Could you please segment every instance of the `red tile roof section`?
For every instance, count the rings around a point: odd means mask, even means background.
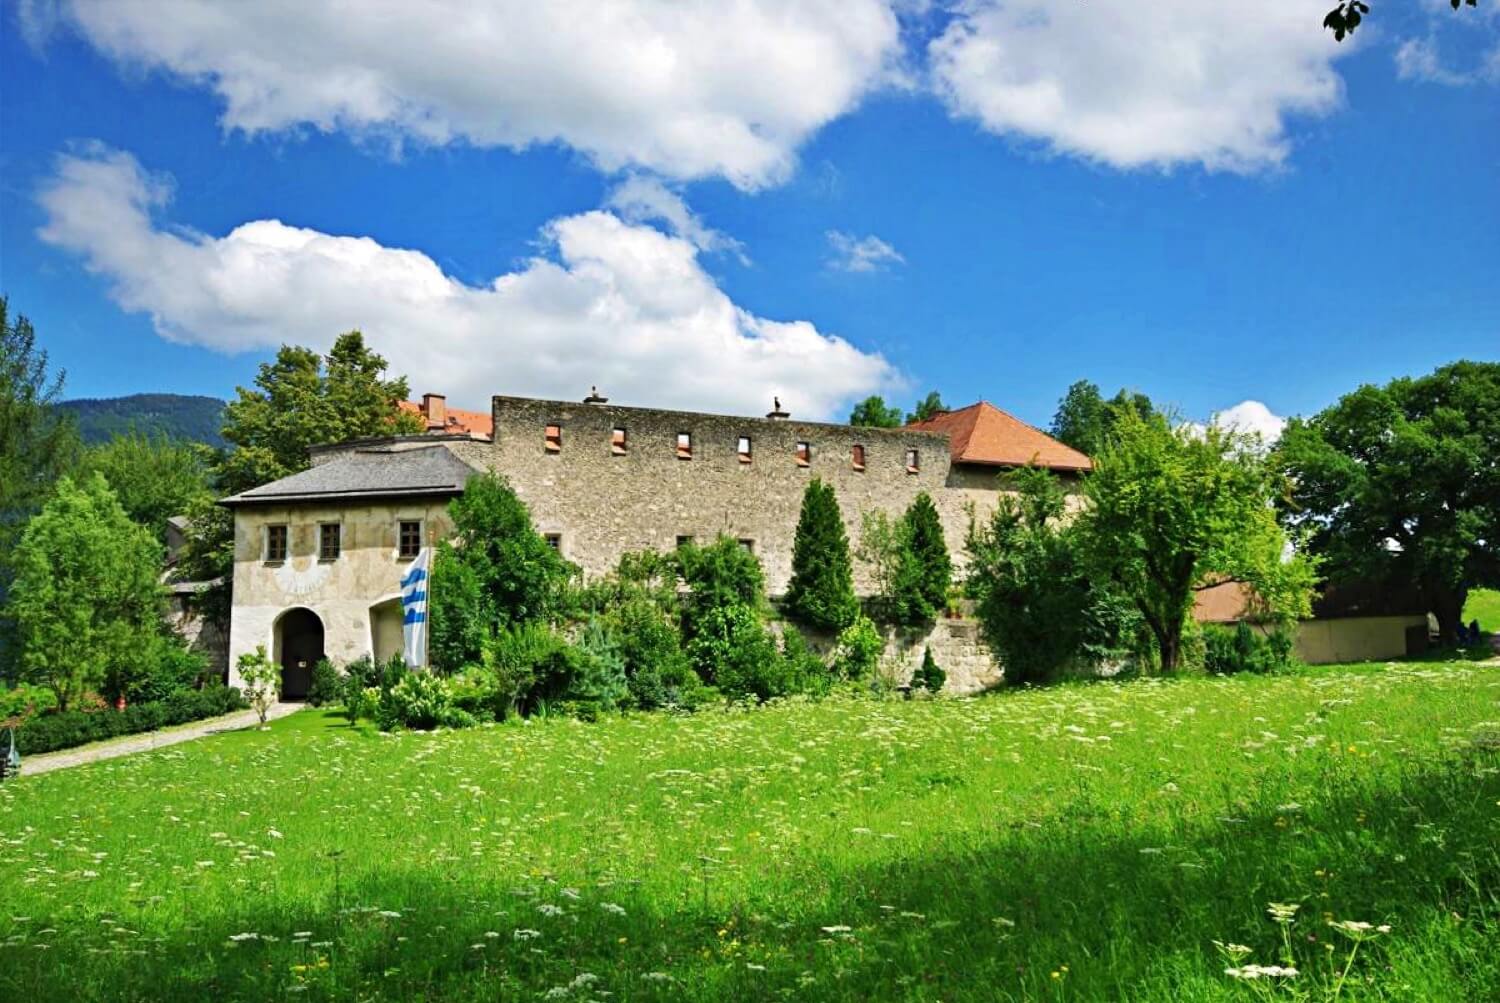
[[[491,413],[464,410],[447,407],[445,427],[440,430],[432,427],[429,431],[451,434],[466,434],[482,436],[488,438],[493,435],[493,417]],[[401,410],[425,418],[426,414],[420,402],[402,401],[398,403]]]
[[[985,401],[961,409],[942,413],[909,426],[914,429],[949,433],[952,459],[956,462],[995,466],[1020,466],[1037,465],[1058,471],[1083,471],[1092,469],[1092,462],[1087,455],[1062,443],[1043,432]]]

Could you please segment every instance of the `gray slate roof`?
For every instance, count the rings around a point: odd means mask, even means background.
[[[304,471],[221,500],[223,505],[279,504],[303,501],[456,495],[462,492],[469,478],[479,472],[443,445],[434,445],[403,449],[379,448],[359,449],[347,455],[318,465]]]

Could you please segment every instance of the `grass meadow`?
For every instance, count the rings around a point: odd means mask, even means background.
[[[1476,589],[1470,591],[1463,615],[1464,622],[1468,623],[1478,619],[1483,631],[1500,633],[1500,590]]]
[[[310,709],[271,726],[0,785],[0,1000],[935,1000],[1500,999],[1500,666],[1463,663],[1340,667],[1280,676],[1089,683],[955,701],[837,699],[684,716],[640,715],[584,724],[556,719],[446,733],[382,735]]]

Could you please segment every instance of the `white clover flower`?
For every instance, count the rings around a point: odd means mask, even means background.
[[[518,928],[513,933],[513,939],[517,941],[524,941],[538,938],[542,935],[540,931],[532,929]]]
[[[380,910],[378,914],[379,916],[390,919],[397,919],[401,918],[401,914],[399,911],[389,910]]]
[[[549,917],[556,917],[564,914],[564,910],[559,906],[549,903],[542,903],[537,906],[537,911]]]
[[[283,834],[279,831],[273,828],[267,830],[267,835],[272,838],[279,839],[284,838]]]
[[[617,904],[609,902],[605,902],[600,904],[603,910],[617,916],[626,916],[626,910],[621,906]]]
[[[852,927],[845,925],[832,925],[820,927],[823,932],[831,934],[837,934],[848,933],[852,931]]]

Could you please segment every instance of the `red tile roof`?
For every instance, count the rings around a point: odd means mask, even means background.
[[[1084,471],[1092,468],[1092,462],[1088,456],[985,401],[961,409],[942,413],[908,426],[915,429],[949,433],[952,461],[972,464],[1009,467],[1035,465],[1059,471]]]
[[[491,437],[493,433],[493,415],[489,412],[479,412],[446,407],[446,421],[443,428],[429,427],[429,431],[450,434],[467,434]],[[401,401],[399,405],[401,410],[425,418],[426,414],[421,403],[412,401]]]

